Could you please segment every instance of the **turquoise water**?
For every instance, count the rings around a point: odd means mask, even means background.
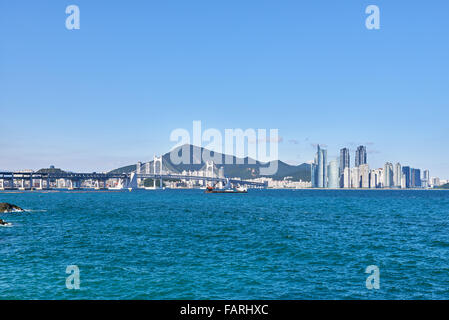
[[[449,299],[449,191],[398,191],[250,190],[248,194],[223,195],[219,194],[207,195],[198,190],[166,190],[162,191],[106,192],[0,193],[0,202],[10,202],[30,210],[24,213],[0,214],[1,218],[13,223],[13,228],[0,227],[0,298],[5,299]],[[67,265],[77,265],[80,270],[81,290],[67,290],[66,285]],[[380,270],[380,290],[367,290],[365,268],[376,264]]]

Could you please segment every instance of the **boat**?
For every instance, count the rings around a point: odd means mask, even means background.
[[[227,193],[225,194],[234,193],[247,193],[247,190],[229,189],[216,189],[212,187],[207,187],[205,193]]]
[[[247,188],[240,186],[232,187],[228,179],[227,183],[224,188],[220,189],[215,188],[211,186],[207,186],[205,193],[227,193],[225,194],[234,193],[247,193]]]

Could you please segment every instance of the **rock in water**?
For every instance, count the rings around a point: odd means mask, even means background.
[[[11,223],[9,223],[1,219],[0,220],[0,226],[11,226]]]
[[[6,213],[10,212],[19,211],[21,212],[24,211],[23,209],[15,205],[14,205],[7,203],[0,203],[0,213]]]

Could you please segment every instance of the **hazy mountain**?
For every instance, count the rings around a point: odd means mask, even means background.
[[[236,177],[244,179],[249,179],[261,177],[260,169],[264,167],[268,167],[269,163],[263,163],[247,157],[243,159],[232,156],[214,152],[201,147],[190,145],[185,145],[177,148],[173,151],[175,156],[181,158],[183,155],[183,150],[188,150],[188,164],[183,163],[179,164],[175,164],[171,160],[170,152],[163,155],[163,162],[171,171],[179,173],[185,170],[188,171],[199,170],[205,166],[201,155],[205,152],[215,159],[218,159],[219,161],[215,161],[217,168],[223,168],[226,177]],[[305,163],[297,166],[290,165],[279,160],[276,160],[278,167],[277,173],[270,177],[276,180],[281,180],[287,177],[291,177],[290,180],[297,181],[310,181],[310,165]],[[111,173],[128,173],[136,170],[136,163],[128,166],[122,167],[111,171]],[[220,161],[221,164],[216,163]]]
[[[36,172],[36,173],[47,174],[60,174],[67,173],[67,172],[58,168],[43,168],[37,171]]]

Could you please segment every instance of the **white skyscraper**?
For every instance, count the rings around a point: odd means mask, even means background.
[[[383,179],[383,184],[384,188],[389,188],[393,186],[393,164],[388,162],[384,164]]]
[[[334,189],[339,188],[339,162],[336,160],[334,160],[329,163],[327,172],[328,174],[328,183],[327,187],[330,188]]]
[[[328,170],[327,161],[327,150],[323,149],[318,145],[317,147],[317,151],[314,162],[311,167],[312,187],[317,188],[327,188],[327,168]]]
[[[402,189],[406,189],[407,188],[406,177],[406,176],[402,174],[401,179],[401,187]]]
[[[362,164],[359,166],[360,186],[362,188],[369,188],[370,186],[370,174],[369,165],[367,164]]]
[[[346,188],[351,188],[351,169],[350,167],[346,167],[344,170],[343,175],[343,187]]]
[[[393,179],[394,187],[401,187],[402,177],[402,168],[400,163],[396,163],[396,164],[394,167]]]
[[[382,174],[383,170],[381,169],[375,169],[370,171],[370,188],[381,188],[382,186],[382,182],[383,176]]]
[[[351,188],[360,188],[360,182],[359,167],[355,167],[351,169]]]
[[[437,177],[432,177],[431,180],[431,187],[437,187],[441,185],[440,179]]]
[[[430,186],[430,174],[429,170],[424,170],[423,173],[422,183],[422,187],[427,188]]]

